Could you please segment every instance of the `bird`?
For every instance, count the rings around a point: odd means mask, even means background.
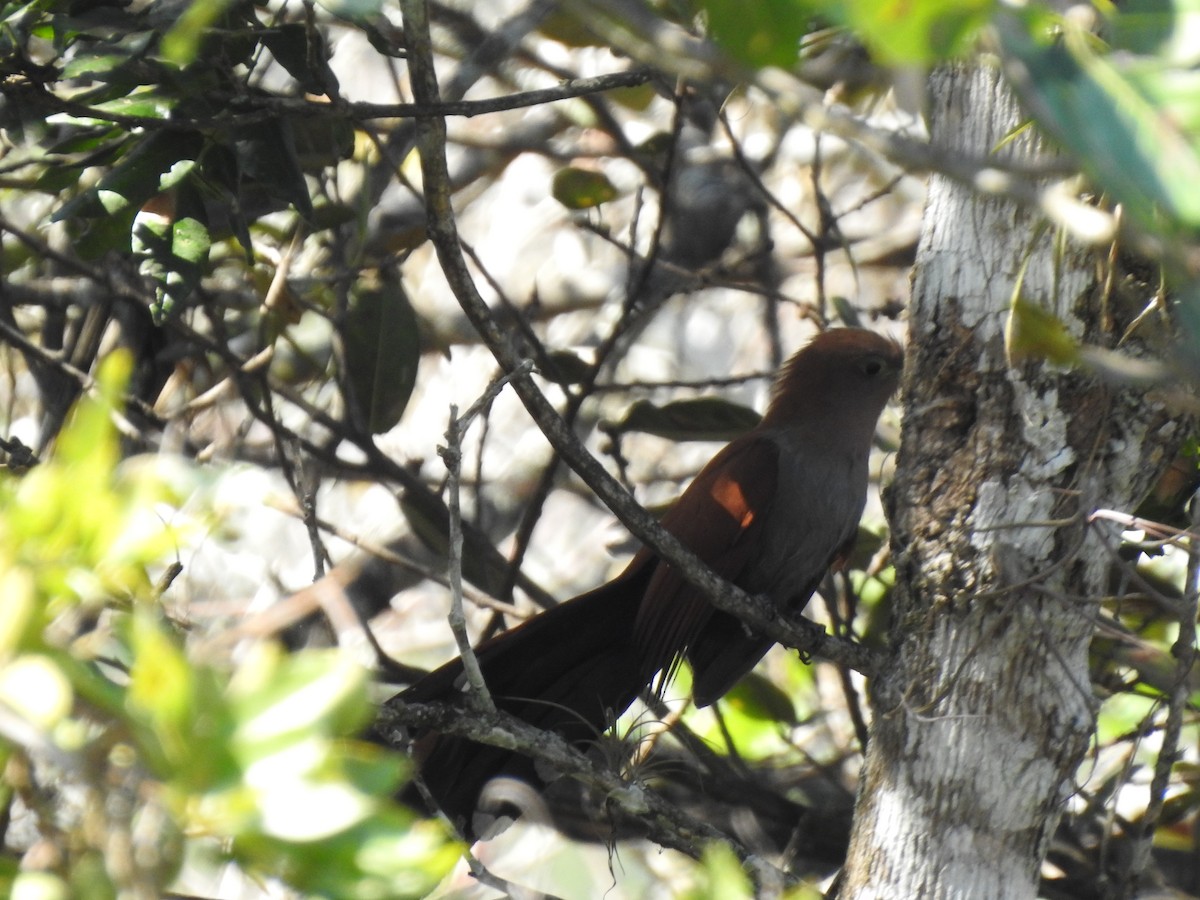
[[[853,546],[866,499],[869,455],[879,417],[899,385],[904,353],[897,342],[864,328],[835,328],[820,333],[782,365],[760,423],[716,454],[664,515],[660,523],[717,574],[752,595],[765,596],[781,610],[802,611],[828,570],[843,563]],[[583,748],[592,743],[650,686],[660,695],[684,661],[691,665],[694,703],[703,708],[721,697],[764,656],[774,642],[717,608],[671,564],[644,546],[616,578],[481,643],[474,651],[496,707]],[[483,835],[490,817],[476,817],[481,792],[491,779],[503,776],[536,785],[543,783],[537,766],[526,756],[459,737],[430,732],[416,735],[412,752],[427,794],[469,840]],[[402,703],[440,702],[465,704],[466,677],[457,657],[400,692]]]

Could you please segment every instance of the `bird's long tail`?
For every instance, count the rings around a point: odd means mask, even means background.
[[[554,731],[578,746],[592,742],[629,706],[652,675],[635,652],[631,629],[652,566],[633,567],[616,580],[564,603],[480,645],[475,651],[486,683],[497,707],[539,728]],[[537,785],[542,783],[530,758],[454,736],[431,733],[418,736],[413,750],[425,784],[440,808],[474,838],[473,816],[480,794],[488,781],[502,775]],[[400,693],[405,702],[462,702],[465,679],[461,660],[456,658]]]

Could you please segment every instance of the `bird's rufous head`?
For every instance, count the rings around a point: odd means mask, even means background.
[[[871,432],[887,401],[897,390],[903,365],[903,351],[898,343],[871,331],[855,328],[841,328],[820,333],[785,363],[775,383],[770,404],[762,422],[763,427],[787,427],[802,424],[824,426],[838,423],[858,433],[865,429]]]

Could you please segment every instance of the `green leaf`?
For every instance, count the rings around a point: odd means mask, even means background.
[[[1200,0],[1123,0],[1108,24],[1106,34],[1113,48],[1141,55],[1156,57],[1160,60],[1187,67],[1200,62],[1200,46],[1197,42],[1197,33],[1200,28]]]
[[[129,150],[115,166],[90,190],[70,201],[53,214],[52,222],[77,217],[100,218],[134,213],[153,197],[177,183],[189,174],[202,145],[202,139],[198,133],[187,131],[164,131],[151,133]]]
[[[966,52],[997,6],[996,0],[851,0],[844,2],[820,1],[819,8],[831,19],[846,24],[864,41],[878,60],[889,65],[927,65],[952,58]]]
[[[184,767],[192,761],[195,749],[191,740],[189,722],[197,706],[193,670],[178,646],[148,612],[140,612],[125,620],[127,635],[132,656],[127,704],[134,716],[143,719],[150,727],[158,741],[158,749],[169,764]]]
[[[732,850],[726,844],[714,843],[706,847],[702,857],[696,885],[683,894],[684,900],[748,900],[754,895],[749,878]]]
[[[753,410],[720,398],[697,398],[672,402],[660,407],[647,400],[639,400],[630,409],[622,420],[610,428],[617,433],[642,432],[677,441],[701,440],[710,441],[727,441],[739,436],[758,424],[761,417]]]
[[[400,502],[400,508],[410,528],[424,546],[443,560],[448,558],[449,513],[441,498],[431,491],[411,489],[405,490]],[[510,576],[510,561],[475,531],[464,533],[463,576],[468,582],[494,596],[502,594]]]
[[[355,406],[371,433],[376,434],[387,431],[398,423],[407,405],[415,384],[420,354],[420,341],[418,319],[399,281],[386,277],[373,287],[360,285],[353,291],[349,310],[343,325],[345,375],[348,392],[347,400]]]
[[[1030,358],[1045,359],[1059,366],[1072,366],[1078,361],[1080,349],[1078,343],[1061,320],[1043,308],[1023,299],[1018,299],[1012,303],[1006,330],[1006,349],[1009,359],[1014,362]]]
[[[1100,55],[1090,34],[1067,21],[1061,40],[1046,45],[1035,39],[1034,21],[1006,12],[997,18],[997,29],[1003,48],[1011,58],[1010,76],[1022,99],[1042,127],[1073,154],[1095,184],[1125,206],[1126,212],[1145,227],[1162,228],[1161,213],[1169,217],[1172,225],[1193,229],[1200,228],[1200,144],[1194,128],[1200,117],[1200,105],[1190,89],[1197,81],[1192,75],[1159,62]]]
[[[354,150],[355,136],[354,126],[348,119],[332,115],[321,114],[303,118],[290,118],[288,122],[298,162],[302,169],[309,172],[335,164],[350,157]]]
[[[194,218],[181,218],[174,223],[172,229],[172,254],[178,260],[196,265],[206,261],[211,245],[211,240],[207,228]]]
[[[47,655],[30,653],[22,655],[0,668],[0,701],[8,712],[21,718],[42,731],[50,731],[71,712],[74,693],[71,685],[61,668]]]
[[[700,7],[705,11],[711,36],[736,59],[756,67],[776,66],[790,67],[797,61],[801,38],[807,33],[809,20],[812,15],[812,5],[798,0],[755,0],[749,3],[744,0],[701,0]]]
[[[200,44],[209,28],[235,0],[191,0],[178,20],[163,37],[160,48],[163,57],[176,65],[185,66],[193,62],[196,57]]]
[[[541,34],[570,48],[576,48],[596,46],[603,46],[604,42],[588,24],[588,16],[582,15],[579,11],[567,8],[560,4],[555,4],[550,13],[541,20],[538,30]]]
[[[152,87],[148,89],[114,99],[93,104],[91,108],[98,111],[116,115],[131,116],[155,119],[169,119],[178,104],[175,98],[164,96]],[[102,123],[109,124],[107,120],[99,119]]]
[[[128,63],[129,59],[128,55],[123,53],[81,53],[67,61],[62,70],[62,78],[67,79],[78,79],[92,76],[108,74]]]
[[[241,667],[230,686],[230,695],[237,717],[237,743],[244,760],[251,762],[271,754],[297,740],[305,740],[313,730],[327,734],[345,734],[362,726],[370,717],[364,670],[349,659],[333,651],[304,651],[285,656],[278,648],[262,645]]]
[[[554,174],[552,185],[552,195],[556,200],[569,209],[578,210],[595,207],[617,198],[619,191],[603,173],[575,167],[565,167]]]
[[[11,878],[11,892],[5,890],[4,894],[18,900],[67,900],[73,896],[70,886],[56,875],[49,872],[27,871],[10,871],[0,878],[0,885]]]
[[[89,218],[82,233],[74,243],[74,249],[83,259],[94,260],[111,251],[129,252],[131,246],[133,223],[137,210],[131,207],[114,216],[108,217]]]
[[[0,608],[0,660],[7,659],[17,654],[21,649],[31,646],[40,633],[43,624],[42,611],[35,595],[32,575],[28,571],[14,567],[0,569],[0,595],[5,598]],[[6,536],[1,530],[0,536]]]
[[[149,209],[137,215],[134,222],[132,248],[136,256],[140,256],[139,272],[154,282],[155,300],[151,307],[152,316],[158,324],[185,302],[202,279],[211,246],[211,238],[206,226],[194,218],[186,217],[173,220]]]

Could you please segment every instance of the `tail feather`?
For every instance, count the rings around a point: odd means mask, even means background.
[[[579,747],[594,741],[633,701],[652,675],[639,661],[632,638],[632,627],[652,566],[636,566],[614,581],[560,605],[480,645],[475,652],[496,707],[542,729],[553,731]],[[426,786],[440,808],[474,838],[473,814],[481,791],[490,779],[503,775],[536,785],[541,783],[532,761],[525,756],[457,737],[432,733],[418,736],[414,752]],[[462,702],[465,678],[461,661],[456,658],[400,693],[406,702]]]

